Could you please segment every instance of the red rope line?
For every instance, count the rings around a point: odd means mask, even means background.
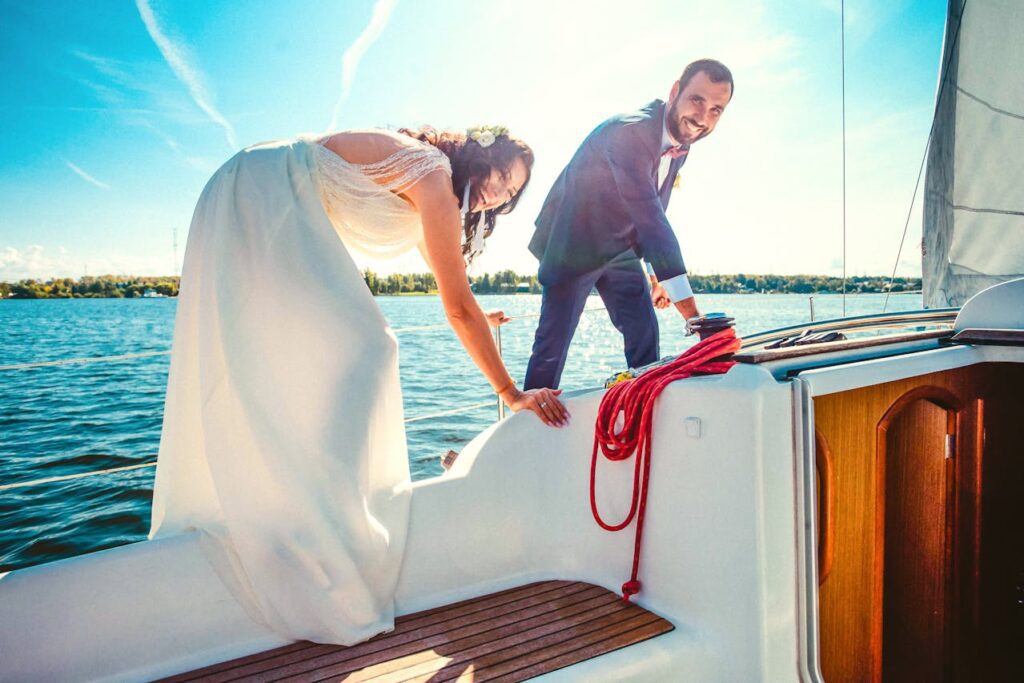
[[[622,530],[636,518],[634,549],[631,578],[622,585],[623,599],[628,602],[631,596],[639,592],[641,585],[638,579],[640,554],[650,472],[651,450],[655,401],[664,389],[672,382],[692,376],[726,373],[735,363],[730,357],[741,347],[733,329],[727,328],[703,340],[669,363],[652,369],[634,379],[617,383],[607,391],[601,402],[596,423],[590,475],[590,504],[595,521],[605,530],[613,532]],[[630,510],[622,521],[614,524],[606,522],[599,512],[596,499],[596,475],[599,449],[608,461],[624,461],[636,454]],[[616,422],[620,415],[623,419],[621,428],[616,431]]]

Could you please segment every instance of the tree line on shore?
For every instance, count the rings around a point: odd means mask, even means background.
[[[43,280],[28,279],[10,283],[0,281],[0,298],[25,299],[58,298],[133,298],[147,296],[177,296],[179,284],[179,277],[149,277],[105,275]],[[690,274],[689,278],[694,291],[699,294],[742,293],[788,293],[809,294],[842,292],[842,278],[819,275],[704,275]],[[436,280],[432,273],[415,273],[379,275],[368,269],[363,272],[365,282],[373,295],[436,294]],[[541,288],[536,276],[518,274],[511,270],[504,270],[493,274],[487,273],[469,278],[473,291],[480,294],[540,293]],[[921,290],[921,278],[896,278],[889,288],[889,278],[884,276],[856,276],[847,278],[846,293],[908,292]]]
[[[26,279],[11,283],[0,281],[0,298],[29,299],[74,298],[134,298],[146,296],[159,296],[172,297],[178,294],[179,278],[175,276],[151,277],[103,275],[104,276],[84,276],[80,278]]]

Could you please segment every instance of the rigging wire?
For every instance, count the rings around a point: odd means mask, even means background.
[[[107,474],[152,467],[156,466],[156,461],[153,461],[144,463],[120,467],[85,472],[73,474],[49,477],[30,481],[17,482],[0,485],[0,491],[33,486],[41,484],[65,481]]]
[[[157,351],[155,352],[149,352],[131,353],[113,356],[106,356],[63,359],[51,361],[30,362],[26,363],[4,365],[0,365],[0,371],[18,370],[34,368],[60,366],[74,364],[100,362],[110,362],[160,356],[169,355],[171,351]]]
[[[841,79],[842,101],[842,224],[842,267],[843,271],[842,284],[842,314],[844,318],[847,312],[846,303],[847,268],[846,243],[847,243],[846,228],[847,210],[846,203],[846,119],[845,90],[845,0],[841,0]]]
[[[4,491],[19,488],[31,487],[42,484],[66,481],[145,468],[156,467],[158,462],[154,460],[144,463],[72,474],[49,477],[27,481],[0,484],[0,491]],[[404,419],[406,424],[454,415],[494,405],[494,401],[486,401],[436,413]]]
[[[170,355],[171,350],[161,351],[121,354],[123,355],[74,358],[3,365],[0,365],[0,371],[19,370],[46,367],[53,367],[74,364],[101,362],[109,362]],[[396,334],[434,330],[450,329],[450,324],[445,323],[391,329]],[[513,316],[511,320],[540,317],[538,312]],[[607,310],[603,307],[588,307],[583,309],[583,313]]]
[[[887,309],[887,305],[907,233],[912,212],[915,202],[931,143],[934,135],[938,111],[947,80],[952,60],[947,60],[941,76],[934,107],[932,120],[918,172],[900,243],[889,284],[886,288],[886,295],[883,306],[883,314]],[[968,0],[964,0],[960,7],[957,25],[947,53],[951,54],[956,48]]]
[[[132,465],[11,483],[0,484],[0,491],[36,486],[40,484],[66,481],[145,468],[156,467],[156,460]],[[0,366],[0,370],[16,370],[32,368],[58,366],[81,363],[110,362],[157,356],[169,355],[170,351],[134,353],[112,356],[79,358],[8,365]],[[494,401],[490,400],[435,413],[413,417],[405,418],[404,422],[408,424],[450,416],[494,405]],[[449,328],[448,323],[393,329],[395,333],[413,332]],[[539,317],[540,314],[522,314],[512,319]],[[603,311],[605,307],[588,307],[582,312]]]

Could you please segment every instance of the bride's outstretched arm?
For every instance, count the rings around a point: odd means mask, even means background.
[[[436,279],[447,319],[473,361],[480,369],[495,391],[513,410],[527,409],[537,414],[547,425],[564,425],[570,416],[557,397],[561,390],[543,389],[520,391],[515,385],[494,344],[486,318],[470,289],[461,250],[460,213],[448,175],[439,170],[427,175],[404,193],[413,203],[420,214],[424,232],[423,249],[424,256]]]

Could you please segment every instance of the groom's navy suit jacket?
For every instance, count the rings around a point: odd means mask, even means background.
[[[552,286],[594,271],[612,261],[640,256],[651,264],[659,281],[686,273],[678,242],[665,213],[674,180],[687,156],[673,159],[660,190],[657,186],[657,174],[661,156],[665,102],[656,100],[637,111],[618,115],[603,122],[586,138],[552,187],[536,221],[536,231],[529,245],[530,251],[540,260],[539,281],[546,286]]]

